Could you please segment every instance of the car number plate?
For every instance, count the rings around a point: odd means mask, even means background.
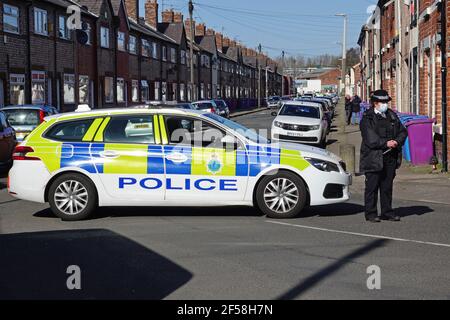
[[[303,135],[302,133],[294,132],[287,132],[288,137],[289,136],[296,137],[302,137]]]

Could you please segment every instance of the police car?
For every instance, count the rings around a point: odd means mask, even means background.
[[[8,189],[10,194],[20,199],[42,203],[48,202],[54,214],[64,220],[77,220],[89,218],[98,206],[256,206],[271,218],[289,218],[298,216],[305,206],[324,205],[348,201],[351,175],[345,172],[345,164],[336,156],[324,150],[302,145],[290,144],[272,144],[251,130],[215,114],[194,110],[170,109],[110,109],[60,114],[48,117],[17,147],[13,156],[14,162],[9,174]]]

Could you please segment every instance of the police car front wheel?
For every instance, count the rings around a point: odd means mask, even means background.
[[[55,215],[63,220],[70,221],[75,221],[85,219],[91,215],[97,206],[97,194],[94,186],[90,180],[82,175],[74,174],[65,174],[55,179],[49,189],[48,197],[50,206]]]
[[[281,219],[284,218],[293,218],[299,215],[306,204],[307,194],[306,188],[304,182],[295,174],[288,172],[282,172],[277,174],[264,177],[258,185],[256,197],[257,204],[261,211],[271,218]]]

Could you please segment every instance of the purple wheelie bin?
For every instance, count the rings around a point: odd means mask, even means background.
[[[431,159],[433,155],[433,148],[432,129],[434,121],[433,119],[415,119],[405,123],[405,127],[406,127],[408,131],[409,147],[411,159],[411,163],[414,165],[420,165],[429,164]]]

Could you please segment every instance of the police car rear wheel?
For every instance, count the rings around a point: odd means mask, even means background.
[[[49,190],[49,203],[51,208],[55,215],[66,221],[75,221],[88,218],[93,212],[95,210],[97,202],[97,196],[95,188],[90,180],[81,175],[73,174],[68,174],[57,178],[52,184]]]
[[[256,198],[258,206],[262,212],[271,218],[281,219],[286,218],[293,218],[298,216],[306,204],[307,194],[306,188],[302,180],[294,174],[287,172],[283,172],[276,175],[264,177],[258,186]]]

